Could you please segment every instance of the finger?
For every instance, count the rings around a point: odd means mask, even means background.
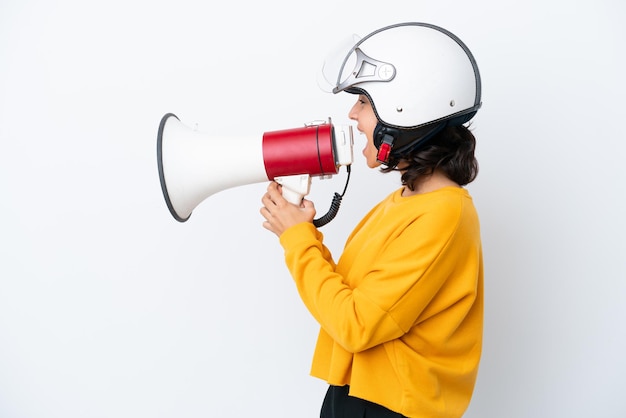
[[[265,207],[274,206],[276,205],[274,201],[270,195],[269,192],[265,194],[264,194],[261,200]]]
[[[267,192],[270,198],[276,205],[283,204],[284,197],[283,199],[282,195],[282,191],[279,184],[275,182],[272,182],[268,187]]]
[[[279,193],[278,185],[279,184],[274,181],[273,181],[268,184],[267,191],[270,195],[273,194]]]
[[[266,207],[262,207],[260,210],[260,214],[269,222],[273,219],[273,216],[270,210]]]
[[[262,223],[263,228],[264,228],[269,231],[275,233],[275,232],[272,226],[269,222],[266,221]]]

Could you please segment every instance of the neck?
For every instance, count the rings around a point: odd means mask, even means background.
[[[407,187],[405,187],[402,193],[403,197],[432,192],[445,187],[460,187],[457,183],[448,178],[441,170],[435,170],[431,175],[425,176],[420,178],[416,181],[412,191]]]

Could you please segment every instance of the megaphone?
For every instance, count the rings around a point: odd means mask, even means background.
[[[311,177],[329,178],[338,173],[341,166],[346,166],[349,171],[353,158],[353,135],[351,126],[334,126],[331,120],[310,123],[298,128],[266,132],[259,138],[249,137],[215,138],[191,128],[182,123],[176,115],[169,113],[163,116],[159,125],[157,141],[157,158],[160,183],[167,206],[172,216],[179,222],[186,222],[196,207],[208,197],[220,191],[238,186],[269,181],[275,181],[282,185],[283,197],[292,203],[299,204],[310,191]],[[339,206],[335,201],[332,206]]]

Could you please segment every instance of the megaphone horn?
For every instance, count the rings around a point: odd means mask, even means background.
[[[238,186],[272,180],[283,184],[283,196],[293,203],[299,203],[304,195],[308,194],[311,176],[329,177],[337,173],[340,166],[348,166],[352,163],[353,129],[349,126],[337,128],[330,122],[309,124],[299,128],[264,133],[261,139],[242,137],[218,139],[192,129],[182,123],[176,115],[168,112],[160,121],[157,140],[157,159],[161,188],[170,213],[179,222],[186,222],[195,208],[208,197],[222,190]]]

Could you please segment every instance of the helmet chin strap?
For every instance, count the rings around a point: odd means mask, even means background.
[[[389,133],[384,132],[379,135],[382,135],[382,138],[380,146],[378,146],[377,161],[381,163],[387,164],[392,150],[394,145],[395,139],[393,135]]]
[[[374,132],[374,144],[378,150],[377,159],[380,162],[388,165],[393,152],[394,156],[416,149],[424,144],[448,125],[447,121],[443,121],[412,129],[401,129],[392,127],[379,121],[376,126]]]

